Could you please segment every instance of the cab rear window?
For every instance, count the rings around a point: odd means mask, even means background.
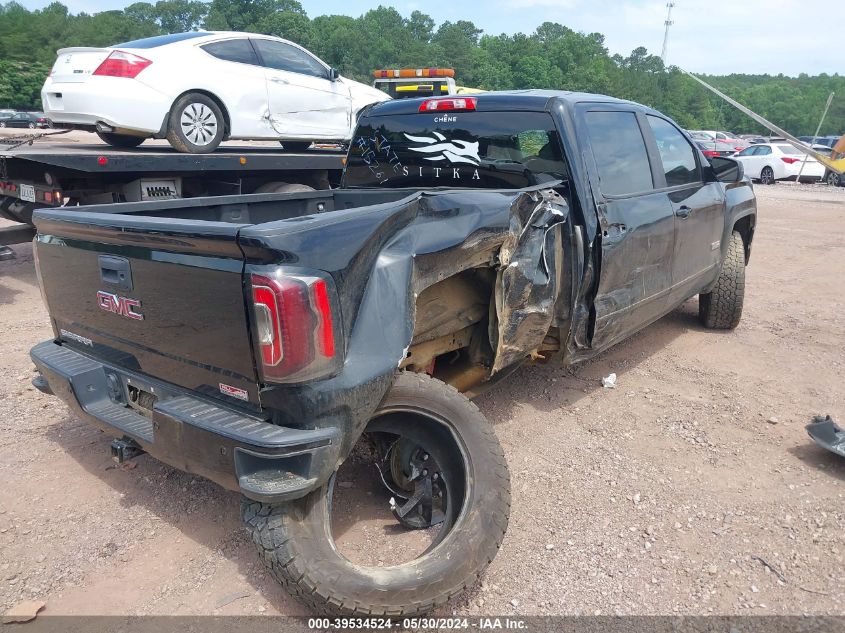
[[[519,188],[567,178],[567,169],[554,123],[550,115],[543,112],[480,112],[446,111],[405,115],[362,117],[351,145],[344,177],[345,187],[380,187]]]

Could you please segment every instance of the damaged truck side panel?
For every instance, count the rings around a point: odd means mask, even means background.
[[[279,261],[272,244],[285,244],[286,259],[298,266],[326,268],[335,277],[343,304],[343,322],[349,333],[344,367],[336,377],[306,385],[264,388],[261,395],[262,406],[277,412],[274,422],[284,426],[297,425],[305,416],[313,426],[341,426],[338,463],[344,459],[386,391],[397,368],[412,366],[469,389],[494,372],[524,358],[528,352],[539,347],[549,330],[554,312],[562,253],[559,227],[566,219],[566,202],[552,190],[536,188],[522,191],[447,191],[435,193],[416,192],[366,212],[342,212],[326,226],[327,217],[313,216],[293,225],[286,222],[243,229],[239,238],[247,255],[246,271],[252,270],[252,258],[264,253]],[[417,360],[425,345],[444,340],[436,356],[478,345],[473,358],[450,375],[448,369],[434,371],[431,358]],[[420,309],[420,297],[441,298],[450,285],[461,288],[450,301]],[[317,234],[323,239],[328,259],[308,248]],[[486,341],[492,296],[496,297],[492,338]],[[457,280],[472,274],[472,291]],[[455,312],[459,321],[436,322]],[[508,265],[499,260],[509,247]],[[463,382],[465,372],[473,376],[471,383]]]

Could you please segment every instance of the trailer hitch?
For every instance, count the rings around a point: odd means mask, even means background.
[[[119,465],[146,452],[132,440],[128,439],[114,439],[110,446],[110,450],[113,461]]]

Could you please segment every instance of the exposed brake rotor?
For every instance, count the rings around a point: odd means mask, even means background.
[[[446,507],[446,488],[437,463],[424,449],[415,446],[403,471],[403,481],[396,483],[410,492],[405,503],[400,506],[393,496],[390,500],[390,507],[394,516],[400,524],[409,529],[425,529],[443,522],[446,516],[442,509]]]

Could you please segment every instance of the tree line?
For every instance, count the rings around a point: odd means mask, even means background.
[[[380,6],[358,17],[323,15],[310,18],[297,0],[160,0],[154,3],[138,1],[122,10],[72,14],[58,1],[32,12],[15,2],[0,5],[0,108],[40,109],[40,88],[54,60],[56,49],[71,46],[104,46],[154,35],[200,29],[258,32],[283,37],[304,46],[351,78],[370,83],[373,68],[442,66],[455,68],[458,84],[485,89],[551,88],[601,93],[644,103],[668,114],[688,129],[726,129],[738,132],[765,132],[761,127],[673,67],[665,67],[661,59],[640,46],[626,57],[610,54],[600,33],[580,33],[558,23],[543,22],[532,34],[488,35],[467,20],[437,24],[430,16],[415,10],[407,19],[391,7]],[[797,77],[735,74],[704,79],[772,121],[798,135],[813,134],[829,92],[838,93],[821,134],[845,133],[845,78],[839,74]]]

